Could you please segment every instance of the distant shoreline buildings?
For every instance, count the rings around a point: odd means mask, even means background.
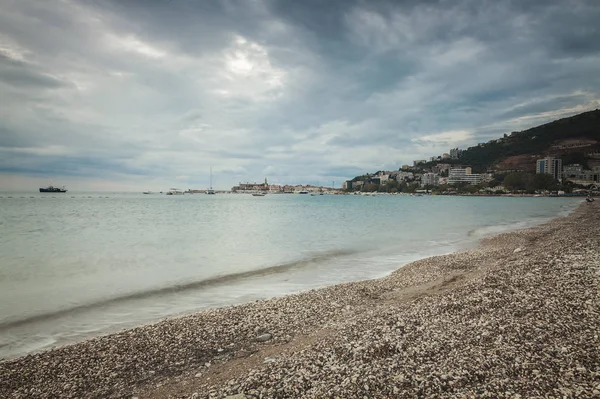
[[[343,183],[342,188],[347,191],[372,191],[384,186],[397,190],[402,185],[411,184],[424,189],[429,189],[444,186],[476,186],[483,190],[501,191],[505,188],[498,182],[494,183],[496,175],[491,171],[484,173],[474,173],[471,166],[460,165],[456,161],[461,159],[464,150],[454,148],[438,157],[431,157],[430,161],[422,160],[413,160],[413,166],[405,164],[397,171],[380,171],[374,174],[368,174],[354,178]],[[536,174],[549,174],[557,184],[566,181],[584,186],[600,182],[600,166],[595,166],[590,169],[586,169],[580,164],[570,164],[563,166],[562,158],[549,156],[536,160]],[[600,151],[596,150],[585,154],[590,158],[600,158]],[[579,148],[581,144],[573,143],[564,148]],[[498,177],[502,179],[504,175],[520,171],[506,171]],[[493,187],[487,186],[488,182],[496,185]]]
[[[307,193],[337,193],[344,189],[337,189],[334,187],[307,185],[287,185],[269,184],[266,177],[263,183],[239,183],[237,186],[233,186],[231,190],[234,193],[250,193],[248,194],[257,193],[282,194]]]

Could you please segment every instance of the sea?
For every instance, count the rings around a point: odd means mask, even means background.
[[[8,359],[183,314],[294,293],[344,282],[380,278],[414,260],[474,247],[482,237],[536,225],[572,211],[582,200],[573,198],[408,196],[392,195],[365,196],[351,195],[267,195],[260,198],[245,194],[192,194],[169,196],[161,194],[67,192],[61,193],[0,193],[0,359]]]

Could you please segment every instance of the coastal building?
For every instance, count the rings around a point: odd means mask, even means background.
[[[432,167],[432,171],[435,173],[441,173],[449,170],[452,166],[451,164],[445,163],[440,163]]]
[[[450,157],[451,156],[447,153],[443,153],[442,155],[442,159],[449,159]]]
[[[439,184],[439,177],[437,174],[433,173],[424,173],[421,178],[421,187],[430,186],[438,186]]]
[[[536,174],[549,174],[553,176],[555,180],[560,180],[562,177],[562,161],[560,158],[546,157],[548,158],[538,159],[536,165]]]
[[[389,181],[390,175],[388,174],[379,174],[380,184],[385,184]]]
[[[583,180],[590,182],[596,182],[594,183],[600,182],[600,172],[596,171],[586,170],[584,170],[581,175]]]
[[[283,192],[283,187],[280,185],[271,184],[270,186],[269,184],[269,192],[272,193],[278,193]]]
[[[480,184],[485,178],[480,174],[473,174],[471,166],[464,168],[453,168],[449,170],[448,184],[466,183],[471,184]]]
[[[600,181],[600,167],[594,167],[590,170],[583,169],[583,166],[579,164],[572,164],[564,166],[562,176],[565,179],[577,184],[586,185],[596,183]]]
[[[269,191],[269,185],[266,178],[265,179],[264,183],[240,183],[236,186],[232,187],[232,192],[236,193],[237,192],[242,192]]]
[[[565,165],[563,168],[563,177],[566,178],[575,178],[583,173],[583,166],[579,164],[571,164],[569,165]]]
[[[408,170],[410,167],[411,166],[404,164],[406,165],[402,165],[401,169],[404,170]]]
[[[551,146],[551,149],[568,149],[586,147],[591,146],[597,144],[597,140],[581,139],[572,139],[568,140],[565,140],[562,142],[558,144]]]
[[[589,158],[600,158],[600,149],[596,149],[591,151],[590,151],[586,153],[586,156]]]

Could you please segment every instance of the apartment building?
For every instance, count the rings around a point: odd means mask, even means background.
[[[536,167],[536,174],[549,174],[553,176],[555,180],[561,180],[562,176],[562,160],[558,158],[549,157],[537,160]]]
[[[484,179],[483,175],[479,174],[473,174],[471,166],[464,168],[453,168],[449,170],[448,184],[466,183],[471,184],[480,184]]]
[[[433,173],[424,173],[421,178],[421,187],[430,186],[438,186],[439,184],[439,177],[437,174]]]

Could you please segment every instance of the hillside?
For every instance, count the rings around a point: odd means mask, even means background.
[[[428,171],[435,170],[435,164],[449,164],[471,166],[474,173],[492,172],[500,174],[516,171],[534,172],[536,168],[536,160],[546,156],[560,157],[565,165],[575,163],[582,164],[586,170],[600,165],[600,155],[588,156],[590,152],[600,152],[600,110],[594,110],[558,120],[522,131],[509,133],[500,138],[471,147],[463,151],[459,159],[443,159],[419,165],[415,171]],[[351,181],[369,181],[371,174],[356,177]]]
[[[512,170],[535,170],[535,162],[540,156],[551,155],[563,158],[564,163],[587,163],[586,153],[600,148],[600,110],[594,110],[566,118],[561,119],[523,131],[506,134],[502,138],[477,146],[469,148],[463,152],[459,160],[461,164],[467,164],[472,166],[475,172],[482,172],[489,169],[501,171]]]

